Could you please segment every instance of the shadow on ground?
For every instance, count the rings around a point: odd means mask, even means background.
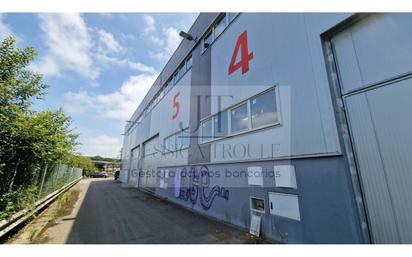
[[[232,227],[207,218],[146,194],[134,188],[123,188],[119,182],[111,180],[92,180],[66,243],[73,244],[79,243],[88,244],[116,244],[120,243],[131,244],[142,244],[197,243],[201,244],[210,243],[244,243],[245,233]]]

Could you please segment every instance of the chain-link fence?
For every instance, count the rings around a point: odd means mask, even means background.
[[[0,221],[9,218],[14,214],[26,208],[32,208],[36,201],[43,199],[46,196],[55,191],[60,189],[79,178],[82,177],[82,169],[68,166],[69,165],[53,165],[55,166],[46,165],[42,167],[33,167],[33,173],[34,177],[31,179],[31,183],[21,184],[20,177],[15,175],[19,175],[19,171],[17,168],[15,171],[11,182],[9,182],[8,191],[0,195]],[[27,179],[24,176],[23,179]]]
[[[40,177],[38,188],[38,200],[57,190],[79,178],[82,176],[82,169],[68,166],[69,165],[58,165],[53,167],[47,167],[43,169]]]

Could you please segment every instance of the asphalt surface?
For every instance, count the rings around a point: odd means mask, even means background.
[[[71,216],[72,224],[66,233],[65,243],[74,244],[74,243],[95,244],[109,243],[113,244],[122,243],[127,244],[136,243],[140,244],[177,243],[244,243],[245,232],[223,223],[207,218],[175,205],[151,196],[136,189],[124,187],[112,179],[86,179],[79,186],[80,190],[86,191],[80,194],[78,207]],[[54,229],[60,233],[64,233],[57,225]],[[48,237],[53,238],[53,233]]]

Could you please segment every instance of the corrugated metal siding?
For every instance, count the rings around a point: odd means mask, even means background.
[[[371,91],[367,93],[368,101],[374,124],[376,136],[379,143],[383,166],[384,166],[391,196],[400,236],[400,243],[412,243],[412,219],[411,215],[412,211],[412,171],[411,173],[412,161],[411,155],[412,151],[412,120],[411,116],[412,104],[412,79],[408,79]]]
[[[374,243],[412,243],[412,195],[411,189],[412,185],[412,159],[409,155],[412,151],[412,119],[410,115],[412,91],[412,58],[411,34],[412,14],[384,14],[382,15],[370,15],[333,38],[333,43],[342,87],[357,164],[360,175],[373,239]]]
[[[381,161],[381,157],[375,135],[373,125],[368,107],[366,101],[366,96],[363,94],[346,99],[347,110],[349,114],[352,136],[355,143],[355,151],[357,158],[358,169],[359,168],[364,191],[365,191],[365,200],[368,207],[369,218],[372,229],[374,241],[377,243],[397,243],[398,239],[393,211],[391,207],[392,200],[389,194],[389,190],[386,183],[385,172]]]

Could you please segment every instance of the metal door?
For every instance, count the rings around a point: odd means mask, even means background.
[[[346,114],[355,160],[361,183],[372,240],[376,243],[412,243],[412,86],[412,14],[377,14],[367,16],[349,27],[333,36],[331,40],[334,60],[338,74],[341,94]]]
[[[139,182],[139,164],[140,152],[140,148],[139,146],[133,149],[132,148],[131,155],[130,167],[129,178],[128,183],[133,186],[137,187]]]
[[[146,141],[143,145],[143,157],[141,160],[141,167],[140,172],[139,187],[143,188],[150,191],[154,191],[155,186],[156,182],[156,172],[158,159],[161,154],[161,147],[159,144],[159,136],[157,135]]]

